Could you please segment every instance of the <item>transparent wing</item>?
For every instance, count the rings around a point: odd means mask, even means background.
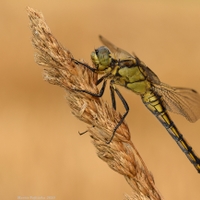
[[[142,66],[143,70],[146,72],[146,76],[148,81],[154,84],[160,85],[161,82],[160,81],[158,77],[151,69],[146,66]]]
[[[108,47],[113,54],[114,54],[116,60],[117,59],[122,60],[128,59],[132,58],[130,59],[135,59],[135,57],[124,50],[116,46],[110,42],[102,36],[100,34],[99,38],[104,45]]]
[[[200,95],[194,90],[186,88],[172,87],[168,86],[167,84],[161,83],[158,85],[154,84],[153,87],[154,91],[160,96],[162,96],[163,102],[167,110],[175,113],[183,115],[188,121],[193,122],[197,121],[200,117]]]

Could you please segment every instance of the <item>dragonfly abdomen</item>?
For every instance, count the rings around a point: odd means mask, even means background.
[[[157,118],[165,128],[171,136],[176,142],[181,149],[186,155],[187,157],[197,170],[200,174],[200,160],[195,153],[192,148],[184,138],[175,125],[168,114],[162,102],[162,98],[151,91],[149,91],[140,97],[142,97],[142,100],[145,105]]]

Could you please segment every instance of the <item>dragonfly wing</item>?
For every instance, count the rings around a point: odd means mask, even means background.
[[[172,87],[167,85],[167,84],[162,83],[158,84],[160,85],[154,84],[154,90],[158,95],[162,97],[164,105],[168,111],[183,115],[188,121],[193,122],[197,121],[200,117],[200,95],[194,90],[187,88]]]
[[[116,46],[109,41],[107,39],[100,35],[99,38],[104,45],[109,48],[112,53],[114,54],[116,60],[117,59],[122,60],[129,59],[131,58],[132,59],[134,58],[135,60],[135,57],[124,50]]]
[[[146,73],[147,79],[147,80],[152,83],[155,84],[159,85],[161,83],[158,77],[151,69],[146,66],[141,67],[143,68]]]

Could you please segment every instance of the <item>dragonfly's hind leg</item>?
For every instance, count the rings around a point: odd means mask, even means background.
[[[111,81],[110,84],[110,89],[111,95],[112,105],[115,110],[116,110],[116,106],[115,93],[117,94],[123,105],[126,111],[118,123],[115,127],[113,131],[112,135],[109,141],[105,142],[108,144],[111,142],[114,137],[117,130],[123,122],[127,115],[129,111],[129,107],[126,101],[118,89],[114,87],[114,81]]]

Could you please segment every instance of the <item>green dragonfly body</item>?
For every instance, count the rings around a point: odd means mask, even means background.
[[[200,118],[200,95],[195,90],[184,88],[172,87],[161,82],[155,73],[150,70],[136,55],[132,55],[125,51],[117,47],[101,36],[100,39],[105,46],[100,47],[91,53],[91,58],[95,68],[91,68],[89,65],[82,64],[96,73],[103,74],[103,76],[98,80],[96,84],[103,82],[103,85],[98,95],[84,90],[78,90],[98,97],[103,96],[107,80],[110,80],[110,87],[112,103],[113,108],[116,109],[115,92],[122,102],[126,110],[120,121],[118,123],[113,131],[113,135],[107,143],[111,142],[118,128],[123,122],[129,111],[129,107],[126,101],[120,92],[115,86],[116,85],[122,86],[141,96],[141,98],[146,107],[152,112],[166,129],[182,150],[200,174],[200,160],[192,149],[192,147],[188,144],[171,119],[167,111],[169,111],[183,115],[189,122],[194,122]]]

